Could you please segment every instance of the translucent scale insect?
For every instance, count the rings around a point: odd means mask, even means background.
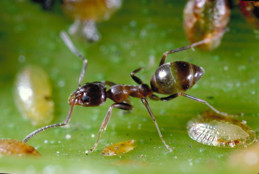
[[[41,68],[37,66],[33,65],[29,65],[25,67],[18,73],[15,84],[15,101],[18,107],[24,118],[29,119],[33,125],[38,126],[44,126],[49,124],[53,120],[54,104],[52,100],[52,90],[50,81],[48,76],[46,72]]]
[[[228,147],[233,148],[239,146],[243,146],[248,145],[252,143],[256,140],[256,136],[255,131],[251,130],[247,125],[231,116],[226,117],[224,116],[218,115],[214,113],[207,112],[201,117],[192,119],[188,124],[187,126],[189,137],[198,142],[206,145],[222,147]]]
[[[69,102],[70,108],[65,122],[46,126],[34,131],[25,137],[23,141],[26,142],[35,135],[47,129],[67,125],[71,118],[72,111],[75,105],[86,106],[84,107],[94,106],[98,106],[104,103],[108,97],[110,99],[114,102],[109,108],[100,128],[96,142],[90,151],[93,151],[98,145],[102,132],[106,128],[111,117],[112,111],[115,108],[126,110],[132,110],[133,108],[130,102],[130,97],[134,97],[139,98],[144,105],[148,113],[155,125],[161,140],[167,149],[171,152],[172,148],[167,144],[162,135],[155,117],[149,106],[147,99],[148,98],[159,101],[168,101],[177,97],[182,96],[207,105],[209,107],[214,111],[219,114],[227,116],[228,114],[219,111],[204,100],[189,95],[184,92],[190,89],[200,79],[204,72],[203,68],[193,64],[183,61],[178,61],[165,63],[165,60],[168,54],[170,54],[181,51],[200,45],[204,44],[210,41],[209,38],[184,47],[168,51],[165,52],[162,57],[158,68],[152,77],[150,84],[150,88],[148,84],[143,83],[141,79],[134,75],[142,69],[140,68],[136,69],[130,74],[132,78],[138,85],[127,85],[117,84],[109,81],[99,82],[88,82],[81,86],[87,65],[87,59],[79,53],[68,36],[65,32],[61,32],[61,37],[70,50],[83,61],[83,66],[79,78],[78,87],[70,96],[68,100]],[[155,93],[168,95],[164,97],[158,97]]]

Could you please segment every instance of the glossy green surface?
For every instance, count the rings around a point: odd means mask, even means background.
[[[205,146],[194,141],[187,136],[186,124],[190,119],[209,109],[199,103],[181,97],[168,102],[150,101],[150,105],[156,117],[165,139],[169,145],[175,148],[173,152],[169,153],[160,140],[154,125],[144,107],[138,99],[131,99],[135,109],[131,112],[124,112],[115,109],[107,130],[103,133],[100,143],[95,152],[85,156],[85,151],[90,149],[95,142],[100,125],[112,101],[108,100],[103,106],[90,108],[75,107],[69,128],[58,128],[46,131],[31,139],[28,143],[36,148],[42,154],[42,158],[32,159],[19,158],[17,159],[0,157],[0,172],[17,173],[81,173],[174,173],[204,173],[235,172],[226,162],[228,155],[236,149]],[[13,92],[15,77],[19,69],[29,64],[34,64],[40,66],[49,74],[53,89],[53,99],[55,103],[55,118],[53,123],[58,123],[65,120],[69,107],[67,103],[68,96],[77,88],[78,78],[81,70],[82,62],[71,53],[59,37],[60,30],[67,30],[72,21],[64,16],[58,2],[52,12],[43,11],[39,5],[23,0],[0,0],[0,92],[1,100],[0,105],[1,115],[0,138],[9,138],[21,140],[29,133],[36,129],[28,121],[24,120],[15,105]],[[129,73],[140,66],[145,68],[137,75],[148,84],[157,67],[164,51],[184,46],[188,44],[183,28],[182,15],[185,1],[154,1],[142,0],[140,1],[124,1],[122,8],[109,20],[98,24],[99,31],[103,37],[96,43],[87,43],[81,40],[73,39],[77,47],[87,58],[89,62],[84,81],[96,81],[107,80],[125,84],[135,84]],[[219,110],[233,114],[244,114],[238,119],[246,120],[248,125],[258,133],[259,129],[259,44],[259,33],[248,25],[236,7],[232,12],[229,30],[225,35],[221,45],[217,50],[210,52],[188,50],[168,57],[167,61],[184,60],[203,67],[206,72],[199,82],[187,93],[194,96],[205,99]],[[136,140],[136,148],[132,151],[121,156],[105,157],[100,154],[105,145],[131,139]],[[71,135],[71,139],[66,139],[67,134]]]

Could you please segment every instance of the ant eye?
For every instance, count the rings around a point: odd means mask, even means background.
[[[83,94],[82,99],[81,97],[82,102],[89,102],[90,98],[90,97],[85,94]]]

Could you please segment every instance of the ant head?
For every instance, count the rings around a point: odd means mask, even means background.
[[[80,87],[70,95],[68,101],[70,105],[74,105],[89,106],[96,106],[100,105],[104,102],[106,101],[106,86],[102,83],[98,82],[94,82],[92,83],[87,83]]]
[[[153,76],[151,80],[151,87],[153,91],[158,93],[165,94],[174,94],[178,92],[183,92],[191,88],[195,84],[196,84],[201,77],[204,73],[204,72],[203,68],[183,61],[175,61],[177,62],[168,63],[161,65],[157,70]]]

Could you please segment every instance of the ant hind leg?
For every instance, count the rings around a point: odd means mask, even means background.
[[[215,112],[220,115],[227,117],[230,116],[228,113],[222,112],[218,110],[211,105],[206,101],[196,97],[188,95],[189,94],[181,93],[181,96],[183,96],[198,102],[202,103],[206,105],[210,108]]]
[[[170,54],[182,51],[198,46],[206,43],[210,41],[212,39],[207,38],[198,42],[196,42],[192,44],[179,48],[178,48],[164,52],[162,58],[161,58],[159,66],[160,66],[165,63],[165,60],[168,54]]]

